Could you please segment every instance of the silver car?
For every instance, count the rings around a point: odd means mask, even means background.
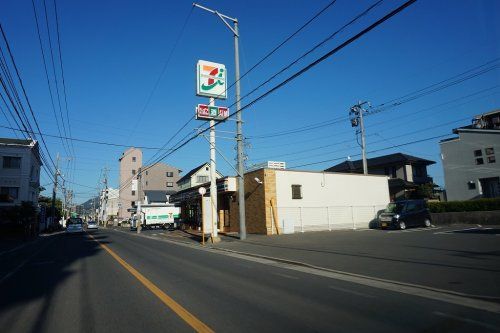
[[[82,233],[84,232],[83,225],[83,220],[80,218],[69,218],[66,224],[66,233]]]
[[[97,231],[98,229],[98,224],[94,221],[89,221],[87,224],[87,231]]]

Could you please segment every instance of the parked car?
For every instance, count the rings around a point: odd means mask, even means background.
[[[405,230],[407,227],[418,226],[431,227],[431,216],[426,204],[425,200],[405,200],[403,201],[391,202],[383,212],[379,216],[379,225],[381,229],[390,228]]]
[[[97,231],[98,229],[98,224],[94,221],[89,221],[87,224],[87,231]]]
[[[83,224],[83,220],[80,218],[69,218],[66,223],[66,233],[80,233],[84,232]]]

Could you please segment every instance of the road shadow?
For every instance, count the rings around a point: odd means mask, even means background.
[[[463,269],[477,271],[500,273],[500,269],[491,269],[482,267],[450,264],[444,263],[432,262],[428,260],[418,260],[398,258],[383,256],[379,256],[375,253],[371,254],[351,253],[332,250],[317,249],[271,244],[267,244],[246,240],[238,242],[241,244],[248,244],[273,249],[281,249],[297,251],[307,253],[315,253],[336,255],[357,258],[373,259],[383,261],[399,263],[415,264],[422,265],[439,267]],[[300,255],[296,256],[291,260],[302,261],[303,257]],[[272,252],[265,254],[271,256],[276,256],[276,251],[270,251]]]
[[[17,313],[28,309],[33,319],[29,326],[31,326],[30,332],[37,332],[44,331],[48,313],[54,305],[52,301],[55,294],[76,274],[87,274],[87,263],[85,259],[96,255],[104,249],[87,234],[66,234],[62,233],[41,239],[32,245],[7,257],[0,257],[0,265],[9,266],[11,275],[6,277],[5,273],[0,278],[0,327],[10,328],[16,321]],[[92,331],[93,316],[91,311],[86,311],[85,317],[88,322],[82,324],[88,331]],[[107,236],[93,234],[94,238],[98,239],[100,243],[110,243]],[[76,289],[73,294],[78,295],[83,291]]]

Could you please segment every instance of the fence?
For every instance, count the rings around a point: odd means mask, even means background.
[[[378,212],[384,209],[386,205],[375,205],[371,206],[339,206],[317,207],[277,207],[277,213],[280,227],[284,233],[327,230],[344,229],[356,229],[369,228],[371,223],[375,221]]]

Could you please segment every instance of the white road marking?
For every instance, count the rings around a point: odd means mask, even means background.
[[[38,250],[33,253],[12,270],[2,277],[0,279],[0,284],[1,284],[12,276],[16,273],[23,267],[27,264],[26,263],[32,259],[46,248],[49,244],[53,242],[53,240],[43,246],[38,248]]]
[[[434,233],[435,234],[449,234],[457,232],[469,231],[474,230],[481,230],[492,229],[490,228],[483,228],[483,229],[480,227],[475,227],[471,228],[459,229],[443,231]]]
[[[496,326],[485,323],[475,320],[467,318],[455,316],[453,315],[447,314],[440,312],[434,311],[433,314],[442,317],[452,319],[466,323],[471,324],[472,324],[496,331],[500,331],[500,329]]]
[[[30,243],[24,243],[26,244],[22,244],[11,249],[1,252],[0,251],[0,256],[2,256],[2,255],[10,253],[20,249],[23,248],[29,244]]]
[[[339,287],[333,286],[328,286],[328,288],[339,291],[347,293],[352,294],[363,297],[371,298],[375,298],[375,296],[363,293],[358,292],[351,290]]]
[[[437,227],[435,228],[424,228],[408,229],[402,230],[388,231],[388,233],[409,233],[413,232],[430,231],[439,229],[442,227]]]
[[[287,274],[275,273],[274,272],[271,274],[278,276],[290,279],[298,280],[299,278],[294,276],[288,275]]]

